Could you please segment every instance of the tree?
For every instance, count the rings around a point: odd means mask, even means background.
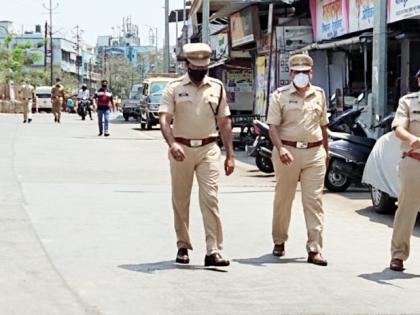
[[[0,80],[8,84],[12,81],[19,84],[27,77],[31,80],[41,82],[45,79],[46,75],[43,71],[31,70],[30,68],[33,64],[42,59],[42,56],[37,52],[31,51],[32,45],[29,41],[21,43],[15,44],[11,47],[13,36],[8,34],[1,44],[0,41]]]
[[[133,84],[140,83],[142,80],[141,75],[138,70],[134,67],[124,58],[120,56],[108,55],[106,58],[105,67],[104,71],[105,75],[104,79],[107,79],[112,90],[114,94],[122,98],[128,98],[131,87]]]

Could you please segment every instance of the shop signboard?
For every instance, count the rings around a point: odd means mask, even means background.
[[[388,23],[391,23],[405,19],[412,18],[420,15],[420,0],[388,0]]]
[[[258,16],[257,7],[249,7],[245,9],[234,14],[230,18],[230,32],[232,44],[233,48],[237,47],[254,42],[258,39],[259,27],[259,20]]]
[[[312,20],[314,26],[314,37],[316,41],[330,39],[347,34],[348,32],[348,19],[347,4],[346,0],[310,0],[310,4]]]
[[[255,109],[255,114],[265,115],[266,93],[266,88],[267,90],[266,83],[266,56],[259,56],[256,60],[256,86]]]
[[[368,29],[373,27],[375,10],[374,9],[374,0],[349,0],[349,32],[355,32]]]
[[[313,43],[312,27],[308,26],[280,26],[276,28],[278,48],[282,51],[291,51],[299,49],[304,47]]]

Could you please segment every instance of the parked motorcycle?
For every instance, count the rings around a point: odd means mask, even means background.
[[[254,128],[254,132],[256,136],[255,140],[252,146],[246,146],[246,151],[250,156],[255,157],[256,165],[261,172],[268,173],[273,173],[274,169],[273,164],[271,159],[273,147],[269,134],[269,126],[265,123],[258,120],[254,120],[253,123]]]
[[[353,183],[360,183],[362,178],[365,165],[369,155],[372,150],[376,140],[372,138],[357,136],[345,133],[329,131],[329,137],[331,140],[329,144],[329,155],[330,159],[326,174],[324,183],[326,188],[333,192],[344,192]],[[374,130],[381,127],[385,132],[391,131],[391,125],[395,114],[390,114],[382,119],[379,123],[371,128]]]

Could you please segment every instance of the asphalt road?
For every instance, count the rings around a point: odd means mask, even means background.
[[[191,206],[191,231],[194,248],[189,266],[174,265],[176,251],[171,208],[167,150],[158,130],[140,132],[137,122],[124,123],[121,117],[112,122],[110,138],[97,137],[96,121],[82,121],[75,115],[64,115],[61,125],[54,124],[52,115],[38,114],[30,125],[22,123],[21,115],[0,114],[0,315],[56,315],[100,314],[109,315],[152,314],[402,314],[420,314],[420,258],[420,228],[417,224],[412,242],[412,255],[406,265],[406,272],[398,273],[388,270],[392,215],[376,215],[370,208],[369,194],[363,189],[354,189],[342,194],[325,193],[324,203],[326,211],[325,256],[330,262],[327,268],[306,264],[305,240],[306,234],[299,193],[296,197],[286,256],[280,260],[272,256],[271,224],[274,178],[258,172],[250,159],[239,151],[236,171],[232,177],[221,177],[220,202],[225,235],[225,256],[232,260],[231,266],[224,269],[203,268],[205,243],[197,192],[194,188]]]

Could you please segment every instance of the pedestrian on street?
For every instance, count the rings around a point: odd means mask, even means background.
[[[223,245],[223,237],[217,197],[219,171],[220,149],[217,144],[218,128],[226,151],[226,159],[224,165],[225,174],[229,176],[234,170],[234,159],[230,113],[226,98],[226,93],[222,82],[207,76],[208,67],[210,62],[211,50],[207,44],[200,43],[184,44],[183,51],[188,73],[168,84],[163,96],[159,112],[161,131],[169,147],[169,155],[172,183],[172,200],[178,251],[176,257],[176,263],[189,264],[189,258],[188,251],[193,249],[189,233],[189,207],[194,174],[196,175],[199,188],[199,201],[204,223],[206,246],[207,251],[204,261],[205,266],[227,266],[231,263],[220,255]],[[173,128],[170,126],[173,119]]]
[[[60,123],[61,116],[61,112],[64,100],[65,99],[64,88],[61,84],[61,79],[57,78],[55,86],[52,88],[51,92],[52,110],[54,117],[54,122],[59,123]]]
[[[290,71],[291,84],[277,89],[271,96],[267,122],[270,126],[270,136],[274,145],[272,158],[277,181],[275,192],[273,212],[272,233],[274,244],[273,255],[278,257],[285,256],[285,242],[287,241],[292,207],[298,181],[300,181],[303,207],[308,237],[306,247],[308,254],[307,262],[319,265],[326,266],[327,262],[322,255],[323,242],[324,214],[322,203],[323,186],[328,154],[327,124],[328,125],[326,98],[323,89],[311,84],[313,60],[310,56],[303,54],[298,54],[290,57],[288,62]]]
[[[22,86],[22,95],[23,115],[23,119],[24,117],[23,123],[31,123],[32,119],[32,105],[34,100],[35,102],[35,92],[34,88],[30,83],[28,79],[27,78]]]
[[[400,194],[398,200],[398,208],[394,220],[394,225],[391,246],[391,256],[390,269],[397,271],[404,271],[403,261],[408,259],[410,251],[410,238],[413,231],[420,205],[420,196],[419,192],[420,182],[420,91],[403,96],[399,101],[399,105],[396,112],[392,127],[397,137],[401,140],[401,144],[403,155],[399,163]],[[420,88],[420,69],[415,76],[418,85]]]
[[[112,92],[108,88],[108,80],[101,80],[101,88],[95,93],[94,98],[96,104],[98,117],[98,122],[99,132],[98,137],[103,135],[106,137],[110,135],[109,130],[109,120],[111,109],[115,112],[115,105]]]

